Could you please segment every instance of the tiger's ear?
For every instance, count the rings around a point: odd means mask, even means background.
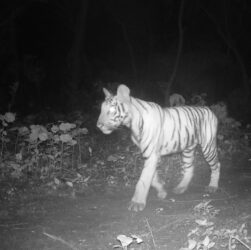
[[[130,100],[130,90],[127,86],[122,84],[123,85],[119,85],[117,91],[117,96],[119,100],[125,102],[129,102]]]
[[[112,94],[105,88],[103,88],[103,91],[105,95],[105,99],[111,98],[112,96]]]

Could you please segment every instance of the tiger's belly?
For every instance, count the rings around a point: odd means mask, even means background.
[[[190,149],[195,147],[198,143],[197,141],[195,141],[188,143],[189,142],[181,144],[177,142],[171,143],[169,143],[165,145],[160,147],[160,152],[159,152],[161,156],[167,155],[175,153],[180,153],[187,149]]]

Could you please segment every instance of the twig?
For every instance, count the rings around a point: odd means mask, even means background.
[[[170,227],[184,220],[183,218],[178,218],[180,219],[176,219],[172,221],[167,224],[164,224],[166,225],[159,227],[156,231],[155,229],[155,233],[158,233],[162,231],[163,230],[165,230]],[[140,235],[142,237],[148,237],[149,233],[151,233],[151,231]],[[187,219],[187,214],[185,214],[184,217],[185,218]],[[177,217],[177,213],[176,215],[171,215],[173,218],[173,216]]]
[[[147,219],[145,219],[146,221],[146,223],[151,235],[154,247],[155,250],[156,248],[156,244],[154,239],[152,230],[150,225]]]
[[[183,35],[184,31],[183,30],[183,26],[182,21],[183,23],[183,17],[185,4],[185,0],[182,0],[180,5],[178,19],[179,38],[178,47],[175,63],[173,71],[170,77],[168,87],[167,85],[167,90],[170,91],[174,82],[175,78],[177,74],[178,68],[180,61],[181,56],[183,47]],[[171,105],[168,103],[164,103],[169,105]]]
[[[231,196],[225,189],[221,188],[219,188],[229,199]]]
[[[206,200],[206,198],[204,198],[200,199],[186,200],[174,200],[176,201],[168,200],[165,201],[164,199],[162,202],[166,202],[167,204],[167,202],[176,203],[181,203],[196,202],[201,202]],[[210,199],[211,201],[215,201],[226,200],[233,199],[239,196],[237,195],[232,195],[234,196],[230,196],[226,198],[220,198]]]
[[[0,224],[0,227],[8,227],[19,226],[26,225],[29,223],[16,223],[14,224]]]
[[[233,249],[231,245],[232,243],[232,241],[233,239],[238,241],[249,250],[251,250],[251,248],[244,242],[238,238],[233,236],[232,235],[229,239],[229,245],[228,246],[229,250],[232,250]]]
[[[43,232],[43,234],[52,239],[60,242],[63,244],[67,245],[70,249],[77,250],[79,250],[73,246],[71,246],[73,245],[69,243],[64,240],[60,237],[55,236],[47,233],[45,232]]]
[[[232,50],[235,56],[237,61],[239,64],[243,79],[244,88],[246,91],[248,97],[249,92],[248,77],[247,71],[243,60],[238,50],[234,44],[227,36],[222,29],[220,25],[218,25],[217,21],[213,15],[205,8],[201,5],[201,8],[208,17],[214,24],[215,25],[218,32],[218,33],[226,44],[230,50]]]

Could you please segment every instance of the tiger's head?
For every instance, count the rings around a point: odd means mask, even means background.
[[[101,112],[98,119],[97,123],[97,127],[105,134],[110,134],[120,126],[123,125],[127,125],[129,118],[129,114],[128,109],[130,101],[130,91],[128,87],[124,85],[119,85],[116,96],[112,95],[107,89],[103,88],[103,91],[105,95],[105,99],[101,106]]]

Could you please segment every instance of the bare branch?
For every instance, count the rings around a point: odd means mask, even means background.
[[[245,89],[247,96],[248,96],[250,91],[249,88],[248,80],[248,76],[245,65],[240,54],[238,50],[230,38],[229,40],[227,37],[220,26],[217,22],[213,15],[205,8],[202,6],[200,6],[203,11],[216,27],[218,33],[228,47],[233,52],[240,67],[241,73],[242,73],[244,89]]]

